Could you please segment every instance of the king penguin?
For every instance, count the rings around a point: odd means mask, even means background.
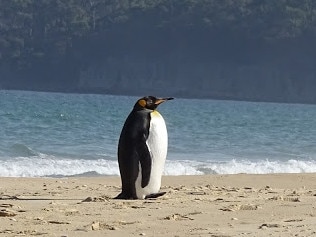
[[[167,154],[168,140],[167,130],[165,122],[162,116],[156,109],[161,103],[174,98],[157,98],[153,96],[147,96],[139,99],[135,104],[133,109],[127,118],[122,129],[119,140],[118,149],[118,160],[122,185],[122,191],[115,199],[136,199],[155,198],[165,194],[165,192],[159,192],[161,184],[161,178]]]

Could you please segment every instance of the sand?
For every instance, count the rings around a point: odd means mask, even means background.
[[[164,176],[162,182],[162,191],[167,191],[166,195],[154,200],[112,200],[120,191],[120,177],[94,177],[48,178],[0,178],[0,236],[56,236],[60,237],[103,236],[211,236],[215,237],[238,236],[316,236],[316,174],[289,174],[255,175],[240,174],[236,175],[173,176]]]

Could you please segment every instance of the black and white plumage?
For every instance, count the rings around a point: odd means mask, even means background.
[[[160,113],[156,110],[158,105],[174,98],[157,98],[153,96],[149,96],[139,99],[135,104],[133,109],[127,118],[124,125],[120,136],[118,148],[118,159],[122,184],[122,192],[115,198],[120,199],[144,199],[150,197],[157,197],[162,195],[165,193],[159,193],[161,182],[161,178],[167,154],[168,140],[166,125],[164,120]]]

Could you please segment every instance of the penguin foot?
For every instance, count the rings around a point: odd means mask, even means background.
[[[121,192],[123,193],[121,193],[112,199],[117,199],[130,200],[134,200],[139,198],[132,196],[134,195],[129,195],[125,193]],[[158,192],[160,193],[155,193],[147,195],[145,198],[146,199],[155,199],[167,193],[165,192]]]
[[[122,192],[123,193],[121,193],[115,197],[113,198],[116,199],[131,200],[137,199],[132,195],[129,195]]]
[[[154,199],[164,195],[165,194],[167,193],[165,192],[160,192],[158,193],[150,194],[145,197],[145,199],[148,199],[153,198]]]

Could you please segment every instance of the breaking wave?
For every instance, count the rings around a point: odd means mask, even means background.
[[[45,177],[58,176],[56,177],[78,176],[82,175],[87,176],[105,175],[114,176],[119,175],[119,169],[117,161],[104,159],[89,160],[81,159],[59,158],[41,154],[40,156],[32,157],[21,157],[2,159],[0,166],[0,176],[5,177]],[[237,160],[233,159],[233,160],[222,162],[202,161],[176,160],[167,160],[164,171],[164,175],[194,175],[217,174],[236,174],[240,173],[255,174],[282,173],[305,173],[316,172],[316,161],[314,160],[305,161],[299,160],[277,161],[271,161],[267,160],[257,161]]]

